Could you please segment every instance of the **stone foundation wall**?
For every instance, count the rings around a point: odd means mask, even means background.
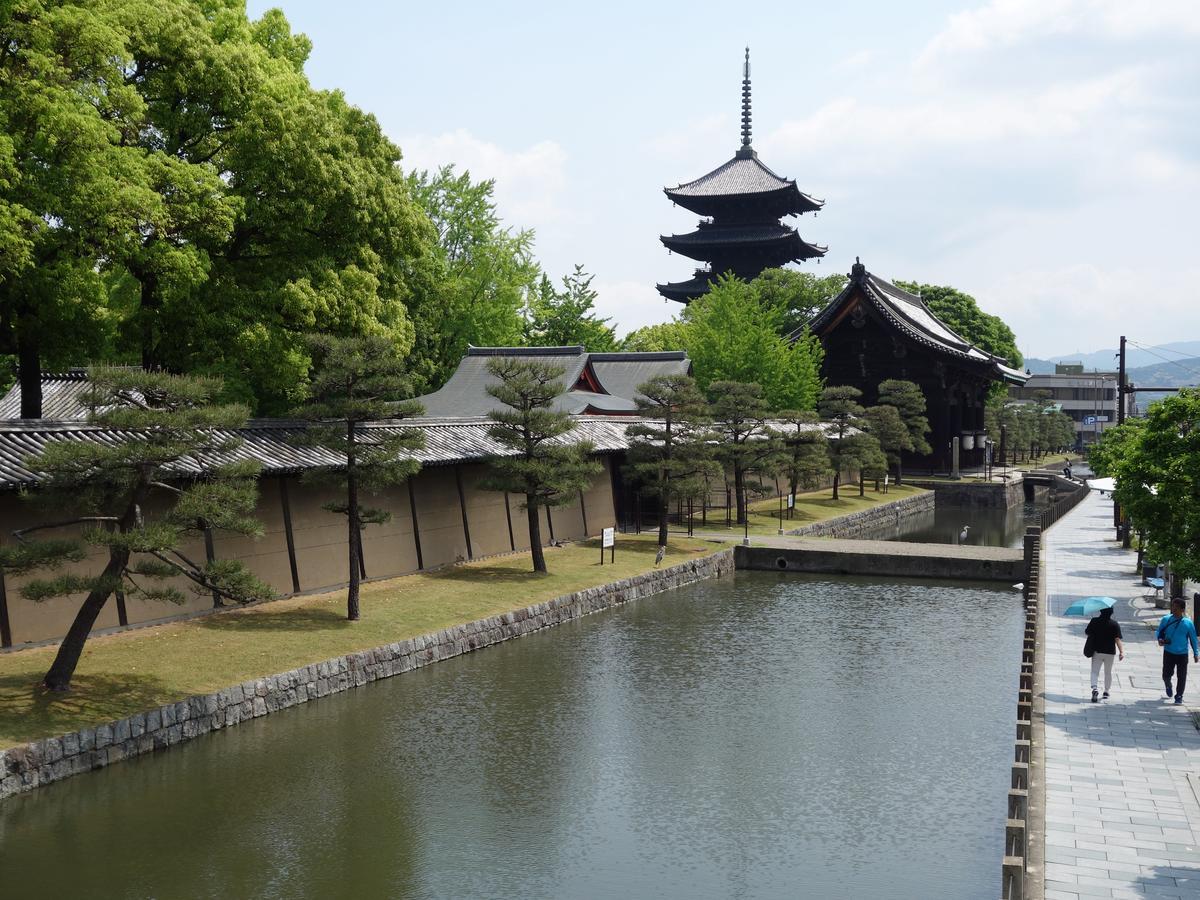
[[[878,533],[885,529],[891,529],[910,518],[932,512],[935,507],[936,495],[931,491],[910,496],[872,508],[788,531],[789,535],[821,537],[854,538]]]
[[[733,550],[727,549],[710,556],[555,598],[532,606],[373,649],[365,650],[187,699],[92,728],[0,751],[0,800],[93,769],[103,767],[133,756],[173,746],[204,734],[324,696],[340,692],[543,629],[646,596],[735,571]]]
[[[906,479],[906,484],[923,488],[935,493],[938,505],[946,504],[958,507],[965,507],[1005,509],[1021,504],[1025,501],[1023,479],[1020,477],[1012,477],[1008,481],[987,483],[979,482],[927,481],[919,479]]]

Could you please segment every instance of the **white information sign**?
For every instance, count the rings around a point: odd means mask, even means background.
[[[794,508],[795,504],[795,494],[789,494],[787,500],[787,508],[790,509]]]
[[[605,527],[602,532],[602,548],[605,549],[610,548],[615,546],[615,527]]]

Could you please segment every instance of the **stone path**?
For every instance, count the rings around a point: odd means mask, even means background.
[[[1200,732],[1194,727],[1192,712],[1200,709],[1200,666],[1192,663],[1184,706],[1174,706],[1163,698],[1160,653],[1151,626],[1163,614],[1141,598],[1149,591],[1134,573],[1136,553],[1114,549],[1111,501],[1093,494],[1047,532],[1044,552],[1048,601],[1045,692],[1046,804],[1045,875],[1047,900],[1093,898],[1200,898]],[[1098,704],[1090,703],[1090,662],[1081,655],[1087,618],[1064,617],[1061,612],[1077,598],[1102,594],[1119,599],[1114,613],[1125,634],[1126,660],[1115,663],[1112,699]]]

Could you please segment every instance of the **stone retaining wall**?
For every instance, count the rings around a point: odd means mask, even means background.
[[[1024,498],[1023,477],[1013,477],[1002,482],[952,481],[939,481],[915,479],[906,479],[905,483],[932,491],[936,494],[937,504],[964,507],[1004,509],[1023,504]]]
[[[187,699],[92,728],[0,751],[0,800],[93,769],[150,751],[168,748],[206,733],[329,695],[540,630],[649,595],[734,572],[734,553],[730,548],[709,556],[555,598],[532,606],[376,648],[365,650]]]
[[[875,507],[788,531],[788,535],[818,537],[853,538],[875,534],[887,529],[891,529],[910,518],[933,512],[937,496],[931,491],[909,496]]]

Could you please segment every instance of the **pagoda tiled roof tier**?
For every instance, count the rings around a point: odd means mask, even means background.
[[[657,284],[656,287],[660,294],[668,299],[680,302],[687,303],[707,293],[711,286],[711,276],[707,273],[699,273],[694,277],[686,281],[663,284]]]
[[[805,242],[793,228],[780,224],[729,225],[702,223],[696,231],[681,235],[661,236],[660,240],[670,250],[700,261],[715,261],[730,253],[741,255],[751,251],[768,261],[764,267],[783,265],[788,262],[820,257],[826,253],[827,248]]]
[[[847,286],[809,323],[811,332],[820,336],[831,330],[848,315],[861,315],[853,310],[863,298],[872,310],[903,336],[960,362],[975,363],[988,370],[995,379],[1018,385],[1024,384],[1028,377],[1022,372],[1007,365],[1005,360],[975,346],[947,326],[929,309],[922,299],[867,271],[862,264],[855,262]]]
[[[671,188],[664,188],[664,193],[675,203],[701,215],[719,215],[735,207],[752,204],[755,209],[777,218],[786,215],[796,215],[821,210],[824,201],[817,200],[800,191],[795,181],[782,178],[761,162],[753,151],[747,153],[740,151],[735,157],[711,172],[693,181]]]

